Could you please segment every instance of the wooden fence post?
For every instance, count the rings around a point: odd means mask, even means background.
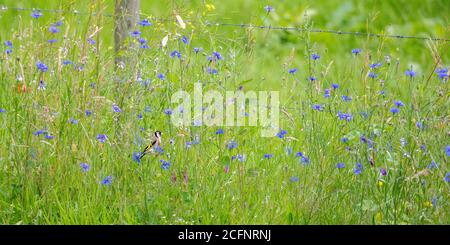
[[[128,66],[132,66],[134,64],[126,64],[132,61],[128,60],[122,55],[128,48],[125,41],[126,39],[135,28],[139,20],[140,6],[140,0],[115,0],[115,29],[114,33],[115,45],[115,62],[116,68],[118,64],[124,63]]]

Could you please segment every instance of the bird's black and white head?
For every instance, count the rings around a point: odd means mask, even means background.
[[[159,139],[161,138],[161,132],[160,131],[156,131],[155,133],[155,137]]]

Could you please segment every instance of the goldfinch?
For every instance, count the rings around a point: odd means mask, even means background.
[[[161,143],[161,133],[160,131],[156,131],[154,134],[154,138],[150,144],[145,147],[145,148],[140,155],[140,159],[145,155],[153,150],[153,148],[157,146],[159,147]]]

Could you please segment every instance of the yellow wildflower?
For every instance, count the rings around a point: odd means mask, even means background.
[[[212,4],[207,4],[205,5],[208,11],[214,11],[215,10],[215,6]]]

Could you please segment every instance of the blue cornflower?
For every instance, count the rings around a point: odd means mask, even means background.
[[[398,100],[396,101],[394,101],[394,105],[397,107],[403,107],[404,105],[404,103],[402,101]]]
[[[233,141],[229,141],[231,142],[228,142],[227,147],[229,150],[236,148],[237,148],[238,145],[237,142]]]
[[[399,108],[395,107],[393,107],[389,110],[394,114],[396,114],[400,112]]]
[[[5,113],[7,111],[4,109],[0,108],[0,113]]]
[[[138,152],[133,152],[133,153],[132,157],[133,161],[137,162],[139,165],[141,161],[141,154]]]
[[[165,76],[163,73],[161,73],[157,75],[157,79],[158,78],[163,81],[164,81],[166,77]]]
[[[209,66],[207,69],[207,73],[214,75],[216,75],[218,73],[217,69],[213,68],[211,69]]]
[[[171,52],[170,55],[171,58],[178,57],[180,60],[181,58],[181,53],[176,50],[175,50]]]
[[[74,64],[69,60],[65,60],[64,62],[63,60],[63,65],[65,65]]]
[[[298,182],[299,181],[299,177],[295,176],[293,177],[291,177],[290,180],[292,182]]]
[[[301,156],[301,162],[304,164],[309,164],[310,163],[310,159],[309,158],[305,156]]]
[[[48,140],[54,139],[54,136],[52,135],[45,134],[45,136],[43,136],[47,139],[50,139]]]
[[[193,125],[196,126],[201,126],[202,125],[202,121],[200,120],[194,120]],[[202,110],[204,110],[203,108]]]
[[[370,68],[373,69],[377,69],[381,67],[382,65],[382,63],[378,62],[379,63],[374,63],[369,65]]]
[[[77,124],[78,122],[79,121],[73,118],[69,118],[68,122],[69,120],[69,123],[73,124]]]
[[[338,111],[338,116],[340,120],[342,120],[351,121],[353,117],[350,113],[342,113]]]
[[[324,107],[323,105],[316,104],[315,103],[312,107],[313,110],[322,111],[323,111]]]
[[[51,27],[50,25],[49,32],[56,34],[54,33],[59,33],[60,32],[59,28],[55,27],[57,26],[52,25]]]
[[[319,55],[315,53],[311,55],[311,59],[316,60],[320,59],[320,55]]]
[[[171,165],[171,163],[162,159],[159,161],[163,164],[161,164],[161,168],[164,170],[168,170]]]
[[[172,115],[173,111],[170,109],[165,109],[164,112],[166,115]]]
[[[92,112],[88,109],[85,110],[85,115],[87,116],[91,116],[92,114]]]
[[[367,138],[363,135],[360,136],[360,141],[363,143],[367,143]]]
[[[58,42],[57,41],[56,39],[49,39],[47,42],[51,44],[54,43]]]
[[[212,53],[212,57],[217,60],[222,60],[222,57],[220,53],[215,51],[213,52]]]
[[[284,137],[288,132],[286,130],[280,129],[280,130],[276,135],[278,138],[283,139]]]
[[[439,79],[446,80],[449,78],[448,68],[444,68],[440,69],[438,69],[437,68],[436,73]]]
[[[105,143],[106,139],[107,141],[107,136],[104,134],[98,134],[96,139],[102,143]]]
[[[145,49],[151,48],[147,45],[149,44],[144,44],[140,46],[140,48]]]
[[[37,19],[41,17],[43,15],[42,12],[35,10],[34,10],[31,15],[31,17]]]
[[[424,127],[422,122],[418,121],[417,120],[416,124],[415,124],[418,129],[423,129]]]
[[[273,157],[273,154],[264,154],[264,158],[269,159]]]
[[[90,165],[86,163],[80,163],[80,167],[82,168],[82,172],[88,172],[90,168]]]
[[[311,82],[316,81],[316,78],[313,76],[311,76],[308,78]]]
[[[12,53],[12,49],[6,49],[5,53],[8,55]]]
[[[348,143],[349,139],[347,137],[343,137],[342,139],[341,137],[341,142],[346,143]]]
[[[377,75],[373,72],[369,72],[368,75],[368,77],[373,78],[373,79],[377,77]]]
[[[143,38],[140,37],[137,39],[140,44],[146,44],[147,42],[148,41]]]
[[[303,153],[301,152],[297,152],[296,155],[296,157],[302,157],[303,155]]]
[[[330,93],[330,88],[329,90],[328,88],[324,90],[324,97],[327,98],[331,96]]]
[[[101,182],[102,185],[108,185],[108,186],[112,184],[112,176],[108,176],[104,178]]]
[[[46,83],[45,85],[44,81],[40,80],[38,87],[38,90],[42,90],[42,91],[46,89]]]
[[[188,38],[186,36],[182,36],[182,38],[181,39],[184,44],[188,44],[189,42]]]
[[[143,115],[142,112],[140,112],[137,117],[139,119],[137,120],[142,120],[143,119]]]
[[[409,69],[405,71],[405,75],[410,77],[412,77],[410,78],[415,77],[416,73],[417,72],[415,72],[411,69]]]
[[[194,49],[193,49],[196,54],[198,54],[202,49],[198,47],[194,47]]]
[[[356,163],[356,165],[354,169],[354,174],[357,175],[361,174],[362,170],[363,167],[361,163],[357,162],[359,163]]]
[[[343,101],[346,102],[353,100],[350,98],[352,97],[346,96],[348,95],[343,95],[342,98]]]
[[[331,87],[335,90],[339,88],[339,84],[331,84]]]
[[[164,153],[163,147],[162,149],[160,146],[157,146],[153,148],[155,151],[161,154]]]
[[[224,134],[224,133],[223,129],[219,129],[216,131],[216,135],[220,135]]]
[[[220,55],[220,53],[215,51],[213,52],[212,53],[212,57],[217,60],[221,60],[222,59],[222,55]]]
[[[39,60],[36,64],[37,69],[43,71],[41,72],[46,72],[48,69],[47,65],[46,65],[40,61]]]
[[[450,172],[447,172],[444,178],[444,180],[448,183],[450,183]]]
[[[131,36],[135,38],[140,36],[141,32],[138,30],[133,31],[131,32]]]
[[[120,113],[122,111],[119,106],[114,103],[113,102],[112,107],[113,112]]]
[[[336,166],[337,169],[341,169],[345,168],[345,163],[341,162],[339,162]]]
[[[96,44],[96,41],[94,39],[90,38],[89,39],[88,37],[87,42],[92,45]]]
[[[267,5],[267,6],[264,7],[264,8],[267,12],[268,13],[272,12],[274,10],[272,6]]]
[[[420,147],[420,148],[422,151],[426,151],[426,145],[424,144],[423,143]]]
[[[352,49],[352,54],[357,55],[361,52],[361,49],[357,48],[358,49]]]
[[[75,66],[76,70],[81,71],[85,68],[83,67],[85,66],[81,65],[76,66],[78,65]]]
[[[53,24],[55,26],[59,26],[57,27],[62,26],[63,23],[61,19],[60,21],[58,21]]]
[[[292,68],[288,70],[288,73],[290,74],[294,74],[299,70],[297,68]]]
[[[152,24],[148,21],[150,20],[144,19],[138,22],[138,24],[142,26],[151,26]]]
[[[245,158],[246,159],[248,158],[244,155],[246,154],[237,154],[236,156],[240,163],[241,162],[245,162]]]
[[[438,168],[438,163],[437,165],[433,159],[431,162],[427,167],[429,169],[433,169]]]
[[[450,157],[450,145],[447,145],[445,149],[445,154],[446,152],[447,157]]]
[[[236,159],[240,161],[240,162],[244,162],[246,159],[246,155],[244,154],[237,154],[236,156],[232,156],[231,160],[235,160]]]
[[[380,173],[382,176],[386,176],[387,174],[387,170],[384,168],[380,168]]]
[[[12,42],[8,40],[9,41],[5,41],[4,43],[7,47],[12,48],[13,47]]]
[[[42,134],[43,135],[47,135],[47,133],[48,135],[47,130],[38,130],[34,132],[33,131],[33,135],[38,136]]]

